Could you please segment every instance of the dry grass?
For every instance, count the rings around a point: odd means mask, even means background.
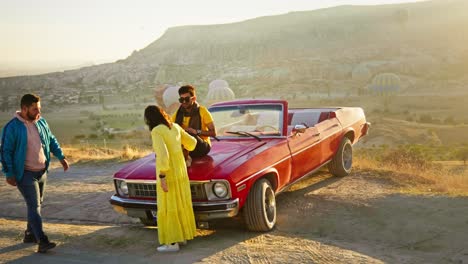
[[[362,155],[357,155],[354,160],[354,163],[358,169],[374,171],[378,177],[384,177],[390,180],[399,186],[401,192],[411,194],[424,194],[428,195],[435,194],[439,194],[453,196],[468,196],[468,166],[464,166],[463,162],[445,161],[432,162],[428,161],[423,163],[419,160],[406,157],[403,155],[398,159],[393,160],[389,159],[380,160],[374,157]]]
[[[73,163],[95,162],[118,161],[124,161],[136,159],[143,157],[149,154],[152,151],[148,149],[141,149],[133,147],[127,145],[120,149],[102,148],[100,147],[90,148],[70,146],[66,146],[62,148],[68,160]]]

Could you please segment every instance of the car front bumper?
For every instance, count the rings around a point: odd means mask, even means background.
[[[236,216],[239,211],[239,199],[237,198],[233,200],[202,202],[193,202],[193,206],[195,217],[198,221],[203,221],[222,218],[227,218]],[[157,210],[157,205],[156,201],[146,200],[141,200],[128,198],[124,198],[114,195],[110,198],[110,202],[114,209],[116,211],[120,213],[125,214],[131,217],[145,218],[155,214]]]

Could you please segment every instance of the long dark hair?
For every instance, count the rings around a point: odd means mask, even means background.
[[[155,105],[150,105],[146,107],[144,114],[145,123],[148,125],[150,132],[155,127],[160,124],[164,124],[165,125],[170,129],[172,128],[172,124],[171,120],[166,112],[161,108]]]

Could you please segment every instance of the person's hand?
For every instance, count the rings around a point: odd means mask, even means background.
[[[16,180],[14,176],[12,177],[7,177],[6,180],[9,185],[13,186],[17,186]]]
[[[60,159],[60,163],[61,163],[64,170],[65,171],[67,171],[69,169],[69,165],[67,160],[65,159],[61,160]]]
[[[161,178],[163,179],[160,179],[161,183],[161,186],[164,192],[168,192],[168,188],[167,183],[165,178]]]
[[[198,132],[194,129],[189,127],[187,129],[186,127],[186,132],[190,133],[188,134],[192,134],[196,135],[197,133]]]

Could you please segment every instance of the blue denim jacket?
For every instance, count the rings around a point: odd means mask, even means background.
[[[0,156],[2,167],[2,171],[5,173],[6,177],[15,177],[18,183],[23,177],[27,146],[27,129],[23,122],[15,117],[6,124],[2,130],[0,150]],[[48,169],[50,161],[50,151],[60,160],[65,158],[58,142],[55,137],[51,132],[45,119],[41,117],[36,123],[39,133],[46,160],[45,167],[46,171]]]

